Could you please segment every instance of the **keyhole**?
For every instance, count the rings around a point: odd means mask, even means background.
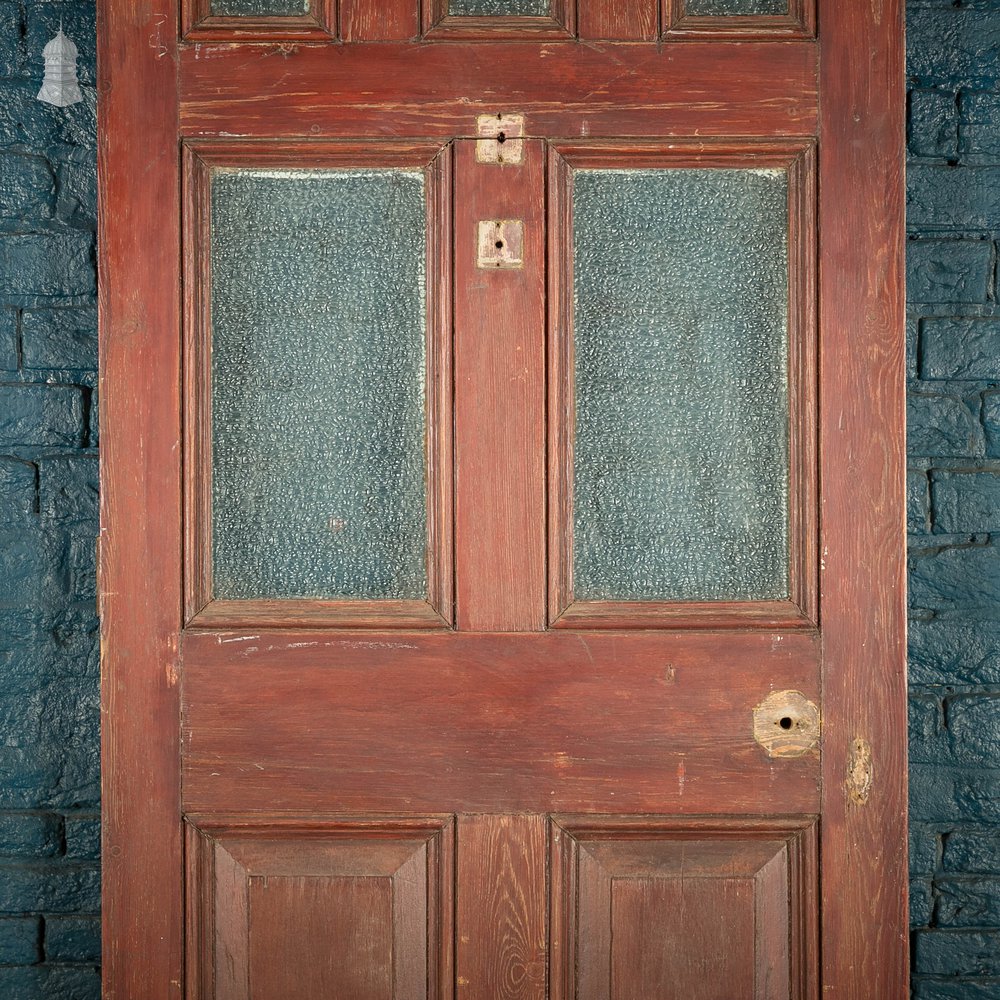
[[[500,144],[504,144],[507,138],[505,132],[499,132],[495,140]]]
[[[504,244],[502,240],[498,240],[495,244],[495,248],[499,250],[503,248]]]
[[[779,719],[779,725],[782,729],[786,730],[790,730],[793,726],[793,722],[792,718],[786,716]]]

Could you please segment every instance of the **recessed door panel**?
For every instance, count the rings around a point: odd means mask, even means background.
[[[449,995],[452,872],[451,827],[449,820],[383,820],[346,823],[259,823],[241,827],[210,820],[189,828],[191,961],[188,982],[198,1000],[285,1000],[290,996],[350,998],[354,1000],[440,1000]]]
[[[811,995],[808,971],[815,961],[814,840],[812,824],[798,820],[739,823],[691,823],[686,826],[662,818],[637,820],[588,818],[555,821],[553,837],[553,1000],[647,1000],[652,997],[683,997],[687,1000],[797,1000]]]

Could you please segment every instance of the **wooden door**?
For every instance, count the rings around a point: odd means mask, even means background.
[[[902,28],[897,0],[616,0],[188,0],[178,5],[111,0],[101,6],[102,538],[105,994],[115,998],[411,1000],[890,1000],[906,993],[901,260]]]

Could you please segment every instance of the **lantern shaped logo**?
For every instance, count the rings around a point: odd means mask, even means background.
[[[76,63],[78,52],[76,45],[63,33],[61,25],[58,34],[44,46],[45,75],[37,99],[59,107],[65,107],[83,100],[77,78]]]

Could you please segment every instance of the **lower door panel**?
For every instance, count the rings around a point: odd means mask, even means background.
[[[812,1000],[815,996],[817,939],[815,822],[812,817],[737,818],[505,815],[308,820],[188,817],[188,995],[199,1000],[274,1000],[291,997],[343,1000],[774,1000]]]

